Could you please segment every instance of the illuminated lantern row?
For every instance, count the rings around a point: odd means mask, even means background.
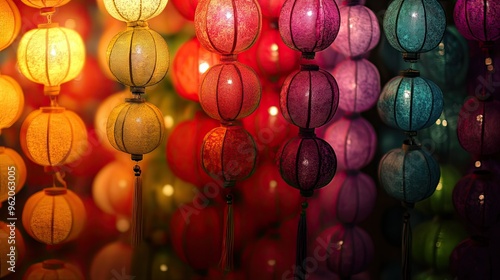
[[[167,0],[146,2],[140,0],[127,2],[110,0],[105,0],[104,5],[108,13],[117,20],[126,22],[127,28],[113,37],[109,43],[106,53],[107,64],[112,74],[117,81],[130,88],[132,98],[126,98],[125,102],[113,108],[109,114],[106,126],[106,133],[110,144],[117,150],[131,155],[131,159],[137,163],[133,168],[135,177],[133,197],[132,222],[132,245],[137,246],[142,242],[143,222],[141,169],[138,163],[143,159],[143,155],[151,152],[164,142],[166,136],[164,119],[160,110],[155,106],[144,99],[145,89],[158,83],[163,80],[169,68],[169,54],[167,44],[161,35],[150,28],[147,21],[157,16],[166,8]]]
[[[246,1],[239,0],[235,1],[223,0],[214,1],[208,0],[200,0],[197,6],[194,19],[196,35],[200,43],[206,50],[220,55],[220,63],[209,68],[202,81],[199,88],[199,101],[204,111],[211,117],[220,121],[221,126],[209,131],[204,138],[201,151],[201,163],[205,172],[218,182],[224,189],[227,204],[225,212],[221,259],[219,264],[225,272],[233,269],[234,232],[232,187],[239,181],[246,179],[252,174],[256,164],[257,150],[253,137],[242,127],[239,120],[251,114],[258,106],[261,96],[261,85],[255,72],[245,64],[236,61],[238,55],[251,47],[257,40],[261,32],[262,20],[261,10],[256,0]]]
[[[444,10],[438,1],[427,1],[423,2],[408,0],[395,0],[389,6],[383,19],[383,28],[388,41],[392,47],[401,52],[405,61],[411,63],[411,68],[401,71],[400,76],[394,78],[387,83],[383,89],[377,105],[379,115],[384,123],[394,128],[404,131],[407,137],[403,144],[402,148],[392,150],[385,154],[380,161],[378,174],[381,185],[388,194],[401,202],[406,211],[403,217],[402,264],[402,278],[407,279],[410,274],[411,240],[410,212],[416,202],[426,199],[433,194],[438,184],[440,176],[439,164],[427,150],[423,149],[415,138],[417,131],[433,125],[440,116],[443,109],[443,98],[441,90],[430,80],[420,77],[420,72],[413,69],[413,64],[419,60],[420,54],[434,49],[442,40],[446,26],[446,20]]]

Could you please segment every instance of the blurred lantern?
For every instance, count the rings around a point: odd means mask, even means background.
[[[104,26],[98,41],[97,48],[97,56],[100,68],[108,79],[115,80],[115,77],[109,68],[108,63],[107,48],[108,50],[109,43],[116,35],[118,33],[124,31],[124,26],[118,21],[114,20],[110,20],[109,23]]]
[[[23,92],[20,86],[17,81],[10,77],[5,75],[0,75],[0,105],[3,109],[2,115],[0,117],[0,135],[1,133],[1,129],[10,127],[18,120],[23,110],[24,104],[24,97]]]
[[[431,81],[421,77],[419,72],[411,69],[402,71],[401,75],[390,80],[383,88],[378,104],[378,113],[382,120],[389,126],[406,131],[416,131],[430,126],[434,124],[441,114],[443,109],[443,96],[441,91],[437,85]]]
[[[497,17],[498,13],[500,13],[500,4],[496,1],[486,0],[482,1],[474,0],[458,0],[455,5],[454,12],[454,21],[458,30],[466,39],[484,42],[491,42],[500,38],[500,22]]]
[[[471,279],[491,279],[495,277],[496,263],[488,241],[478,237],[479,238],[468,238],[462,241],[453,251],[450,257],[450,266],[452,274],[455,278],[460,280]]]
[[[27,173],[27,169],[23,159],[15,150],[1,146],[0,147],[0,203],[8,199],[8,197],[13,197],[15,202],[15,193],[19,192],[23,188],[26,181]]]
[[[420,53],[429,51],[435,48],[441,42],[446,26],[446,20],[445,13],[440,3],[436,0],[427,1],[403,0],[397,0],[390,3],[385,13],[383,23],[384,31],[391,46],[399,51],[403,53],[403,59],[413,61],[418,59]]]
[[[338,85],[340,93],[339,108],[348,112],[362,112],[371,108],[378,100],[380,93],[380,76],[376,67],[369,61],[365,59],[347,59],[336,65],[331,74],[338,80]]]
[[[104,0],[104,4],[107,11],[110,15],[120,21],[129,22],[146,21],[160,14],[165,8],[167,4],[168,0],[151,1],[147,1],[137,0],[124,2],[115,0]]]
[[[359,115],[353,115],[343,118],[329,126],[325,133],[324,138],[332,147],[336,153],[338,165],[339,169],[347,169],[351,170],[360,169],[364,167],[373,159],[377,144],[377,140],[375,131],[371,124]]]
[[[87,133],[84,122],[74,113],[62,107],[43,107],[29,114],[23,123],[20,134],[20,138],[22,149],[29,159],[40,165],[47,166],[58,166],[76,161],[81,157],[87,146]]]
[[[26,251],[25,243],[23,237],[19,231],[16,227],[0,221],[0,260],[3,264],[0,268],[0,279],[13,272],[9,268],[17,266],[21,266],[22,261],[23,262]],[[14,266],[9,264],[14,263]],[[12,262],[10,261],[15,260]]]
[[[219,56],[203,48],[196,37],[195,37],[184,43],[177,52],[174,59],[172,67],[172,79],[176,92],[181,96],[192,101],[199,102],[199,96],[198,91],[199,91],[203,76],[209,68],[219,63]]]
[[[362,5],[346,5],[339,8],[341,21],[337,38],[331,46],[344,55],[350,57],[358,57],[370,51],[378,44],[380,37],[380,31],[377,18],[373,12],[368,8]]]
[[[415,261],[430,267],[437,272],[447,272],[449,268],[449,262],[450,256],[455,246],[459,244],[462,239],[466,237],[466,232],[460,223],[454,220],[442,220],[434,219],[420,224],[414,229],[412,242],[413,244],[413,249],[412,254]]]
[[[286,0],[258,0],[259,3],[262,11],[262,15],[265,17],[271,18],[273,20],[279,18],[280,12],[281,9],[285,1]]]
[[[199,0],[171,0],[173,4],[179,12],[183,16],[188,20],[193,21],[195,16],[195,13]]]
[[[86,215],[85,208],[80,198],[70,190],[65,188],[51,187],[36,193],[27,200],[23,210],[22,220],[24,228],[28,234],[38,241],[50,245],[65,243],[76,239],[84,227],[86,220]]]
[[[114,93],[101,102],[95,114],[94,123],[95,131],[99,140],[105,149],[112,152],[117,152],[110,143],[107,137],[107,132],[106,130],[108,117],[111,111],[116,107],[122,103],[125,98],[129,96],[128,90],[118,92]]]
[[[132,252],[133,251],[130,245],[121,241],[116,241],[106,245],[97,252],[94,257],[90,266],[90,270],[89,274],[91,280],[111,279],[116,277],[116,275],[130,275],[131,271]]]
[[[85,279],[83,275],[80,271],[76,266],[59,260],[54,259],[50,259],[42,262],[31,265],[25,273],[22,280],[48,279],[46,280],[63,280],[68,279],[77,280],[81,280]]]
[[[71,0],[22,0],[23,3],[31,7],[38,8],[43,10],[45,8],[54,8],[62,6],[68,3]]]
[[[8,47],[15,39],[19,33],[21,25],[21,16],[17,7],[15,3],[11,0],[2,0],[0,3],[0,12],[2,16],[2,20],[0,23],[0,28],[2,32],[0,36],[0,51]]]
[[[346,57],[342,54],[337,51],[333,48],[327,48],[324,50],[316,53],[314,61],[322,68],[328,71],[332,71],[337,65],[346,59]]]

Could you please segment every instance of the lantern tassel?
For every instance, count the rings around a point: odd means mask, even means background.
[[[233,203],[233,199],[231,194],[226,195],[226,203],[227,203],[225,211],[225,220],[223,236],[222,253],[220,261],[220,265],[223,271],[226,272],[232,271],[234,266],[233,262],[234,240],[234,228]]]
[[[407,204],[403,203],[406,209],[403,218],[402,241],[402,280],[409,280],[411,273],[411,265],[410,261],[411,255],[412,229],[411,231],[410,214],[409,209]]]
[[[133,202],[132,225],[131,233],[132,235],[131,246],[136,247],[142,242],[143,228],[142,196],[142,186],[141,169],[139,165],[135,165],[133,169],[135,173],[134,198]]]
[[[305,262],[307,251],[307,229],[306,210],[308,206],[308,202],[302,202],[302,210],[300,216],[298,227],[296,245],[296,259],[295,276],[294,280],[305,280],[307,273],[305,267]]]

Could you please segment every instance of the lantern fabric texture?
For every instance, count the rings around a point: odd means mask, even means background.
[[[81,280],[85,279],[83,275],[76,266],[59,260],[54,259],[50,259],[42,262],[31,265],[25,273],[22,280],[34,280],[38,279],[57,280],[71,279],[74,280]]]
[[[127,22],[146,21],[160,14],[165,8],[167,4],[168,0],[145,1],[143,0],[123,1],[117,0],[103,0],[105,8],[109,14],[117,20]]]
[[[20,135],[21,146],[25,154],[29,159],[38,164],[44,166],[58,166],[73,162],[79,159],[88,146],[87,137],[87,131],[84,123],[75,113],[62,107],[43,107],[38,110],[34,111],[28,115],[22,125]]]
[[[62,6],[68,3],[71,0],[22,0],[23,3],[31,7],[40,9],[47,8],[54,8]]]
[[[16,5],[12,0],[2,0],[0,3],[0,18],[3,18],[0,22],[0,29],[2,32],[0,35],[0,51],[10,46],[15,39],[19,33],[21,25],[21,16],[19,10]]]
[[[204,111],[211,117],[218,120],[231,121],[245,117],[251,114],[257,108],[260,101],[261,93],[261,88],[258,77],[252,69],[244,64],[237,62],[230,62],[216,65],[210,68],[206,74],[201,84],[199,93],[200,103]]]
[[[26,181],[27,173],[26,166],[23,159],[15,150],[8,148],[0,146],[0,203],[8,199],[8,197],[18,192],[23,188]]]
[[[218,53],[222,55],[227,54],[238,54],[250,48],[256,41],[261,32],[262,18],[260,8],[256,0],[200,0],[196,9],[195,16],[195,27],[196,35],[201,44],[209,51]]]
[[[4,265],[0,266],[0,276],[1,278],[12,273],[8,268],[10,268],[9,262],[11,261],[11,257],[12,253],[11,250],[11,246],[15,245],[14,255],[13,256],[15,259],[15,264],[18,265],[23,261],[26,252],[26,248],[24,240],[22,235],[17,228],[13,229],[11,225],[0,221],[0,260]],[[14,235],[15,233],[15,243],[10,244],[8,240],[14,240],[9,238]]]
[[[45,94],[50,95],[57,95],[59,92],[59,85],[77,77],[80,73],[83,67],[85,60],[85,46],[79,34],[74,30],[63,27],[59,27],[57,23],[50,23],[48,24],[40,24],[37,29],[33,29],[24,34],[19,43],[17,54],[19,69],[28,79],[36,83],[45,85]]]
[[[147,22],[145,24],[132,27],[128,27],[125,31],[118,33],[109,43],[107,51],[107,61],[109,69],[118,81],[123,84],[130,87],[146,87],[154,85],[160,82],[165,76],[169,67],[169,54],[167,44],[161,35],[147,26]]]
[[[38,241],[49,245],[62,244],[76,239],[83,229],[86,221],[86,214],[84,204],[78,196],[70,190],[63,188],[54,187],[47,188],[34,194],[27,200],[23,210],[22,219],[24,228],[29,235]]]
[[[383,26],[385,34],[391,46],[400,52],[405,53],[420,53],[429,51],[436,47],[442,39],[446,26],[446,20],[445,13],[440,3],[436,0],[423,1],[417,0],[395,0],[389,4],[383,20]]]
[[[151,152],[164,142],[166,136],[164,119],[160,110],[152,104],[141,99],[127,99],[127,102],[120,104],[111,111],[107,123],[107,136],[110,143],[117,150],[134,155],[142,155]]]
[[[0,75],[0,106],[2,109],[2,113],[0,116],[0,132],[1,134],[1,129],[10,127],[12,125],[18,120],[23,110],[24,104],[24,97],[22,89],[20,85],[14,79],[9,76],[4,75]]]
[[[334,0],[320,0],[311,2],[307,0],[287,0],[282,6],[279,18],[279,28],[281,36],[285,44],[292,49],[305,53],[309,53],[318,52],[325,49],[330,46],[337,36],[340,28],[340,15],[338,7]]]
[[[488,0],[484,1],[474,0],[458,0],[455,4],[453,16],[455,24],[460,33],[467,39],[471,40],[475,40],[483,42],[491,42],[500,38],[500,21],[498,21],[498,16],[500,13],[500,3],[497,1]]]
[[[326,124],[332,119],[338,107],[339,99],[339,91],[337,83],[334,77],[327,71],[315,67],[308,69],[303,66],[301,70],[293,73],[288,76],[284,83],[280,93],[280,105],[281,111],[286,120],[293,124],[302,128],[316,128]]]
[[[419,72],[415,72],[411,71],[404,71],[402,76],[397,76],[392,79],[384,86],[377,105],[379,115],[384,122],[391,127],[407,131],[417,131],[430,126],[434,124],[441,114],[443,109],[443,94],[437,85],[433,82],[427,79],[418,76]]]

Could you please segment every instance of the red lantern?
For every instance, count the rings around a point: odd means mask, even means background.
[[[116,241],[108,244],[99,250],[93,258],[90,268],[90,280],[107,279],[111,279],[116,277],[116,274],[123,275],[131,275],[131,263],[133,250],[130,245],[120,241]]]
[[[199,0],[172,0],[172,2],[175,7],[179,12],[183,16],[188,20],[193,21],[194,19],[196,8],[198,4]]]

